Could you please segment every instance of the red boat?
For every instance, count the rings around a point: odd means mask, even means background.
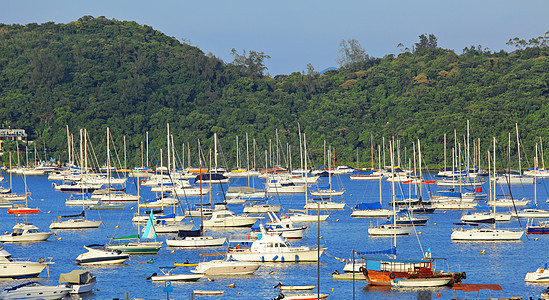
[[[365,276],[368,283],[372,285],[390,286],[392,280],[399,279],[426,278],[452,278],[447,285],[451,286],[456,283],[460,283],[462,279],[466,278],[465,272],[460,272],[450,273],[439,271],[435,271],[432,267],[433,261],[428,259],[416,260],[385,259],[381,258],[377,259],[373,258],[365,259],[366,265],[367,266],[359,268]]]
[[[16,207],[18,208],[12,208],[7,210],[8,214],[19,214],[17,215],[24,214],[34,214],[38,213],[40,209],[38,208]]]

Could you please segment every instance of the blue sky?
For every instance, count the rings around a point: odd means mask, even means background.
[[[454,49],[460,55],[464,47],[479,44],[493,51],[512,50],[505,44],[510,38],[517,37],[527,40],[542,35],[549,30],[549,1],[543,0],[524,1],[508,0],[468,0],[456,1],[434,0],[399,1],[391,0],[341,0],[337,1],[283,0],[274,1],[228,0],[131,1],[105,0],[80,1],[76,0],[0,0],[0,23],[12,24],[42,23],[46,22],[67,23],[85,15],[102,16],[119,20],[129,20],[148,25],[179,40],[185,39],[205,52],[210,52],[228,62],[233,61],[230,52],[233,47],[240,53],[243,49],[261,51],[271,56],[266,62],[269,74],[273,75],[304,71],[309,62],[319,71],[329,67],[337,67],[339,43],[342,39],[357,39],[370,56],[380,57],[401,52],[396,46],[401,43],[410,48],[417,41],[420,34],[436,34],[440,48]]]

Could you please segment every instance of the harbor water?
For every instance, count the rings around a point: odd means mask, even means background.
[[[332,211],[326,222],[316,223],[309,223],[304,239],[290,242],[295,246],[328,247],[318,263],[264,263],[253,275],[245,276],[203,278],[197,282],[172,282],[173,291],[168,296],[173,299],[189,299],[193,290],[224,290],[224,296],[194,296],[210,299],[273,299],[280,293],[273,287],[279,282],[289,285],[319,285],[321,293],[329,294],[328,299],[417,299],[419,295],[435,299],[468,298],[476,298],[476,292],[468,295],[447,287],[423,289],[383,288],[369,286],[364,280],[350,281],[334,281],[330,273],[336,270],[343,272],[344,260],[351,258],[353,251],[369,251],[390,249],[392,238],[368,236],[368,226],[387,221],[383,219],[352,218],[350,214],[357,203],[379,201],[378,180],[352,181],[347,174],[333,177],[334,187],[346,189],[342,197],[333,197],[333,201],[346,203],[345,209]],[[137,224],[130,222],[133,215],[138,212],[137,203],[130,203],[123,210],[101,211],[86,211],[86,218],[104,221],[99,229],[73,230],[54,230],[55,234],[45,242],[4,244],[4,248],[15,257],[53,257],[54,264],[42,272],[36,280],[44,284],[56,285],[60,274],[76,269],[86,269],[98,277],[94,292],[72,297],[87,299],[122,299],[127,291],[132,299],[166,299],[163,282],[158,283],[145,280],[153,273],[160,273],[161,267],[172,267],[174,263],[193,262],[214,259],[199,254],[227,251],[224,247],[199,249],[179,249],[167,247],[165,243],[157,255],[132,255],[130,260],[124,264],[98,267],[77,265],[74,261],[78,255],[85,252],[84,245],[106,243],[110,237],[134,234],[138,232]],[[422,215],[429,218],[427,225],[415,227],[417,234],[397,238],[397,257],[403,259],[420,259],[429,248],[433,258],[445,259],[437,262],[437,270],[464,271],[468,275],[463,283],[500,284],[504,291],[492,291],[491,297],[519,296],[537,299],[546,288],[546,284],[529,284],[524,282],[525,273],[534,271],[549,259],[549,235],[524,236],[519,242],[452,242],[450,235],[464,211],[438,210],[432,214]],[[60,215],[78,214],[83,207],[67,207],[64,202],[70,195],[56,191],[46,176],[27,176],[27,183],[32,200],[28,202],[29,207],[40,207],[40,213],[26,217],[9,216],[4,208],[0,212],[0,230],[7,233],[18,222],[31,222],[43,231],[49,231],[49,225]],[[281,204],[285,213],[290,209],[302,209],[305,203],[304,194],[271,195],[273,204]],[[204,202],[221,202],[227,187],[247,185],[247,178],[230,179],[229,184],[213,185],[212,195],[204,196]],[[511,186],[514,199],[526,197],[534,201],[534,185]],[[545,180],[538,180],[537,201],[540,208],[549,209],[547,188]],[[250,229],[207,229],[210,235],[228,236],[248,233]],[[526,220],[497,223],[498,228],[526,229]],[[391,185],[383,178],[382,189],[384,207],[390,201]],[[19,193],[24,193],[23,176],[13,176],[13,190]],[[410,188],[414,194],[416,189],[405,184],[397,184],[396,194],[408,194]],[[441,189],[432,184],[421,186],[423,197],[428,199],[428,191],[434,192]],[[199,203],[199,197],[182,197],[183,207]],[[28,281],[5,279],[0,281],[1,288]],[[128,178],[127,191],[135,194],[137,180]],[[139,189],[145,199],[153,199],[155,195],[147,187]],[[242,213],[242,205],[230,204],[228,208],[237,213]],[[255,187],[264,187],[264,180],[254,178]],[[189,267],[179,267],[175,272],[190,273]],[[498,187],[497,195],[508,193],[506,187]],[[9,177],[6,172],[3,186],[9,186]],[[488,291],[481,291],[481,298],[488,298]],[[161,241],[174,235],[158,235]],[[484,183],[483,192],[488,194],[488,184]],[[324,178],[319,185],[326,185],[328,178]],[[201,220],[194,220],[198,227]],[[503,212],[509,209],[497,208]]]

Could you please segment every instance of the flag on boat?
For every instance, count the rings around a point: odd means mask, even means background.
[[[141,238],[146,239],[156,239],[156,233],[153,224],[153,217],[152,210],[149,214],[149,216],[147,224],[145,229],[141,237]]]

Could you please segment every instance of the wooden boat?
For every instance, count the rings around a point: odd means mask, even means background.
[[[326,299],[328,296],[328,294],[307,293],[301,294],[284,294],[280,293],[276,298],[273,299],[278,300],[282,299],[287,300],[289,299],[292,300],[309,300]]]
[[[193,290],[193,293],[196,295],[222,295],[224,292],[224,290],[219,290],[215,291],[215,290],[210,291],[204,290]]]

